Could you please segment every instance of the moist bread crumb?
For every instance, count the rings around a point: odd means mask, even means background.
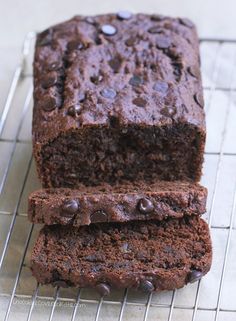
[[[51,284],[55,286],[67,286],[90,287],[96,288],[100,293],[103,289],[107,294],[110,288],[135,288],[146,292],[166,290],[170,290],[183,287],[186,283],[195,281],[207,273],[210,269],[212,257],[212,250],[208,224],[199,217],[186,217],[181,219],[169,219],[159,222],[155,221],[123,223],[95,224],[78,228],[59,226],[45,226],[41,231],[34,247],[31,260],[31,269],[38,282],[42,284]]]

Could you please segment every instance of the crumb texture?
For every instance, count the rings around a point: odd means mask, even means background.
[[[103,282],[114,288],[121,288],[128,287],[139,288],[143,281],[150,281],[155,290],[169,290],[182,287],[197,273],[202,276],[207,273],[210,268],[212,254],[211,243],[208,226],[201,218],[195,218],[171,219],[161,222],[150,221],[121,224],[116,223],[92,225],[85,227],[68,229],[62,226],[44,227],[41,231],[33,251],[31,262],[33,274],[40,283],[45,284],[51,283],[55,285],[59,282],[65,286],[94,287]]]

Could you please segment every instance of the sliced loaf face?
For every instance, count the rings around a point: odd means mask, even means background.
[[[181,218],[182,216],[201,215],[205,212],[206,205],[207,189],[197,184],[179,181],[171,182],[159,181],[154,183],[138,182],[131,183],[125,182],[113,186],[105,184],[95,187],[87,187],[82,185],[76,190],[63,188],[55,189],[45,189],[36,191],[31,194],[29,198],[29,206],[28,213],[30,221],[34,223],[42,223],[47,225],[60,224],[65,225],[69,224],[75,226],[89,225],[90,223],[111,222],[123,222],[137,220],[148,220],[155,219],[160,221],[169,217]]]
[[[180,219],[170,219],[159,222],[155,221],[122,223],[96,224],[79,228],[59,226],[46,226],[42,229],[34,247],[31,260],[31,270],[40,284],[51,284],[55,286],[66,286],[89,287],[95,288],[104,295],[109,293],[110,288],[135,288],[146,292],[166,290],[170,290],[183,287],[186,283],[196,281],[209,271],[212,259],[212,248],[208,225],[200,217],[187,217]]]

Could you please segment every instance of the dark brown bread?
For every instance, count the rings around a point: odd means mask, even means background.
[[[155,15],[129,15],[125,18],[116,13],[92,17],[77,16],[69,21],[50,28],[38,35],[35,54],[34,71],[33,149],[39,175],[45,187],[69,187],[76,188],[81,183],[88,185],[97,185],[103,182],[114,183],[119,180],[147,180],[155,177],[166,180],[189,179],[196,181],[200,180],[205,140],[205,120],[199,62],[198,39],[194,25],[188,19],[176,19]]]
[[[140,182],[118,184],[112,186],[105,184],[93,187],[80,186],[78,190],[61,188],[57,189],[46,189],[33,192],[29,197],[29,202],[28,215],[31,222],[50,225],[55,224],[70,224],[78,227],[82,225],[87,225],[91,223],[106,222],[122,222],[134,220],[148,220],[153,219],[162,220],[171,217],[181,218],[185,215],[200,215],[204,213],[206,209],[206,204],[207,190],[198,184],[178,181],[169,182],[165,181],[160,181],[150,184]]]
[[[39,283],[63,286],[93,287],[103,294],[108,294],[110,288],[134,288],[149,292],[153,291],[170,290],[183,287],[186,283],[195,281],[207,273],[210,269],[212,258],[212,249],[208,226],[200,217],[186,217],[181,219],[170,219],[160,222],[154,221],[125,223],[93,224],[79,228],[59,226],[47,226],[42,229],[34,247],[31,260],[31,266],[33,274]]]

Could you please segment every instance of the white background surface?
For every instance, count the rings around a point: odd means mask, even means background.
[[[65,20],[76,14],[94,14],[108,12],[115,12],[122,9],[127,9],[134,12],[138,12],[159,13],[176,16],[186,16],[192,19],[197,24],[200,36],[209,37],[219,37],[236,38],[235,17],[236,19],[236,4],[235,0],[145,0],[37,0],[0,0],[0,12],[1,16],[0,23],[0,42],[1,46],[9,47],[9,45],[14,47],[21,45],[25,33],[31,30],[40,30],[47,27],[52,24]]]
[[[109,0],[72,0],[57,1],[43,0],[0,0],[0,112],[5,101],[13,72],[19,60],[21,46],[26,33],[31,30],[41,30],[54,23],[62,21],[76,14],[87,14],[117,11],[121,9],[128,9],[135,12],[154,12],[176,16],[186,16],[190,18],[196,23],[201,37],[236,39],[236,0],[215,1],[209,0],[161,0],[126,0],[121,1]],[[205,90],[208,131],[204,172],[202,183],[209,189],[208,206],[208,214],[212,214],[212,235],[214,250],[214,254],[212,270],[203,280],[199,297],[199,305],[202,309],[207,308],[212,310],[198,310],[196,321],[214,321],[215,314],[214,310],[217,306],[218,295],[233,203],[236,174],[236,155],[236,95],[223,90],[210,91]],[[30,160],[31,152],[30,137],[31,109],[24,119],[22,128],[18,137],[19,141],[13,155],[13,160],[0,199],[0,254],[7,234],[13,214],[16,210],[22,215],[17,216],[9,246],[0,276],[1,285],[0,291],[11,295],[30,224],[24,215],[27,210],[27,195],[39,186],[36,176],[34,164],[31,165],[20,204],[17,204]],[[220,48],[217,43],[201,45],[203,80],[205,87],[222,87],[227,88],[231,85],[236,88],[236,72],[232,72],[232,67],[236,65],[236,44],[225,44]],[[0,184],[3,179],[5,169],[14,147],[14,139],[22,112],[23,104],[31,79],[25,77],[18,87],[1,139],[5,139],[0,144]],[[234,228],[229,249],[226,271],[220,307],[228,311],[219,313],[219,321],[236,321],[236,314],[232,312],[236,307],[235,297],[236,289],[236,217],[234,223]],[[38,226],[33,234],[16,291],[16,293],[31,296],[35,288],[35,281],[31,276],[29,265],[30,250],[37,233]],[[175,306],[194,306],[197,287],[196,283],[177,291]],[[142,320],[145,310],[145,305],[140,307],[130,305],[125,307],[124,320]],[[12,309],[10,320],[25,320],[30,306],[14,303]],[[120,304],[111,309],[109,305],[103,304],[100,320],[110,320],[114,317],[119,318]],[[168,320],[169,309],[151,307],[148,320]],[[97,304],[88,304],[86,309],[81,308],[79,315],[82,320],[94,320]],[[185,309],[174,309],[172,320],[191,320],[193,311]],[[51,308],[36,306],[32,320],[47,320]],[[153,295],[152,303],[170,304],[173,293],[169,292],[161,295],[157,294]],[[54,320],[69,320],[71,310],[57,308]],[[9,301],[9,296],[0,298],[0,321],[2,321]],[[133,294],[128,297],[129,302],[134,300],[145,303],[148,298]],[[218,74],[213,73],[215,55],[220,49]],[[40,287],[40,294],[51,296],[54,292],[48,287]],[[72,297],[73,290],[66,290],[59,296]],[[122,299],[122,295],[114,292],[113,299]],[[221,148],[224,153],[219,164],[219,153]],[[225,127],[227,131],[222,145],[222,138]],[[218,173],[217,185],[215,190],[216,173]],[[85,290],[84,298],[89,296]]]

